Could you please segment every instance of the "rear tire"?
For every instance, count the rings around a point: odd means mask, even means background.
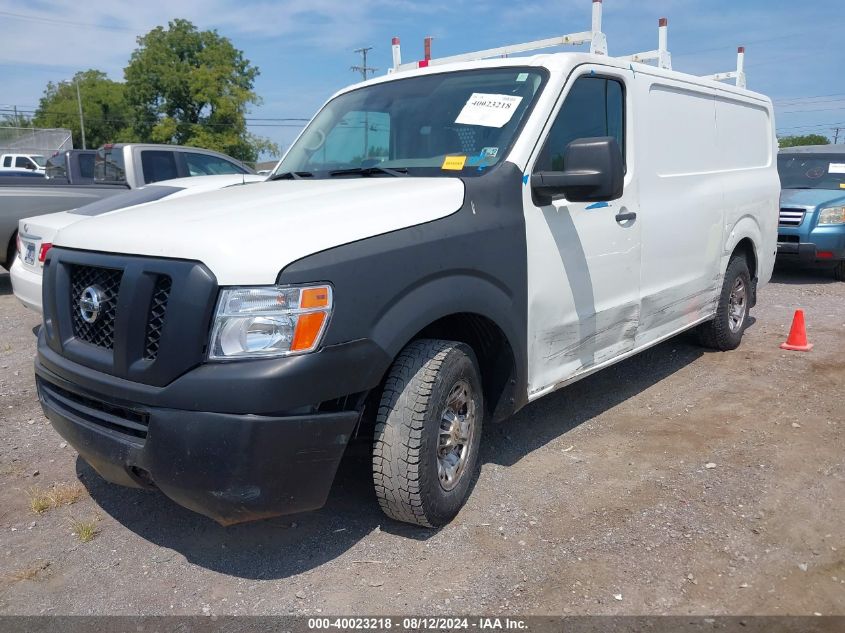
[[[839,261],[834,270],[834,278],[839,281],[845,281],[845,260]]]
[[[484,413],[480,373],[475,355],[470,347],[463,343],[423,338],[409,344],[394,361],[386,380],[376,421],[373,451],[373,477],[376,494],[383,512],[395,520],[435,528],[446,524],[458,513],[465,501],[479,464],[479,449]]]
[[[17,255],[17,231],[16,231],[12,236],[7,249],[5,262],[2,263],[3,267],[9,272],[11,268]]]
[[[703,346],[722,351],[728,351],[738,348],[748,323],[749,306],[752,291],[750,275],[747,261],[744,256],[734,254],[731,259],[726,270],[715,316],[712,320],[701,325],[698,329],[699,341]]]

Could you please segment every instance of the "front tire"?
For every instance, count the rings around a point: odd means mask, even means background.
[[[479,449],[484,409],[480,373],[475,355],[470,347],[463,343],[432,339],[412,341],[399,355],[388,373],[377,416],[373,450],[373,477],[376,494],[382,509],[388,516],[399,521],[435,528],[447,524],[464,504],[479,463]]]
[[[834,278],[839,281],[845,281],[845,260],[839,261],[834,270]]]
[[[746,258],[741,255],[733,255],[726,270],[715,316],[712,320],[701,325],[698,330],[699,340],[703,346],[722,351],[728,351],[738,348],[748,323],[749,308],[752,289],[749,269]]]

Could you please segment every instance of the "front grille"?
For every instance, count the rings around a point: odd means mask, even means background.
[[[779,226],[799,226],[803,221],[806,211],[805,209],[797,208],[781,208],[779,218]]]
[[[37,383],[39,394],[45,405],[66,417],[100,427],[133,438],[146,439],[148,431],[149,417],[147,413],[113,404],[71,392],[38,378]]]
[[[76,338],[99,347],[111,350],[114,346],[114,330],[118,293],[123,273],[123,270],[88,266],[73,265],[70,272],[71,282],[71,312],[73,333]],[[82,294],[88,288],[95,288],[100,297],[100,309],[95,321],[91,324],[83,318],[81,307]]]
[[[162,329],[164,325],[166,311],[169,297],[172,285],[172,281],[170,277],[166,275],[158,275],[152,297],[148,317],[146,330],[144,359],[155,360],[158,354]]]

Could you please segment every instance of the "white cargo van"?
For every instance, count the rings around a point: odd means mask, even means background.
[[[158,488],[177,502],[226,524],[323,506],[345,448],[354,434],[371,434],[374,485],[383,510],[395,519],[434,527],[452,520],[464,502],[477,469],[483,424],[504,420],[533,400],[693,327],[708,347],[727,351],[739,345],[759,288],[770,279],[776,247],[779,188],[772,104],[766,96],[715,81],[601,54],[603,36],[593,28],[594,52],[420,63],[339,92],[315,116],[267,182],[89,219],[57,234],[44,271],[44,316],[36,365],[39,398],[53,425],[103,477],[118,484]]]

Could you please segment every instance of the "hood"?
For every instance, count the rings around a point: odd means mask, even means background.
[[[834,206],[845,204],[845,191],[841,191],[826,189],[783,189],[781,193],[781,206],[788,206],[793,205],[801,207]]]
[[[458,178],[392,178],[375,177],[264,182],[171,200],[165,200],[88,219],[61,230],[54,239],[54,245],[77,249],[201,261],[214,273],[220,285],[273,284],[281,270],[289,264],[310,254],[366,238],[443,218],[459,210],[464,200],[464,185]]]

